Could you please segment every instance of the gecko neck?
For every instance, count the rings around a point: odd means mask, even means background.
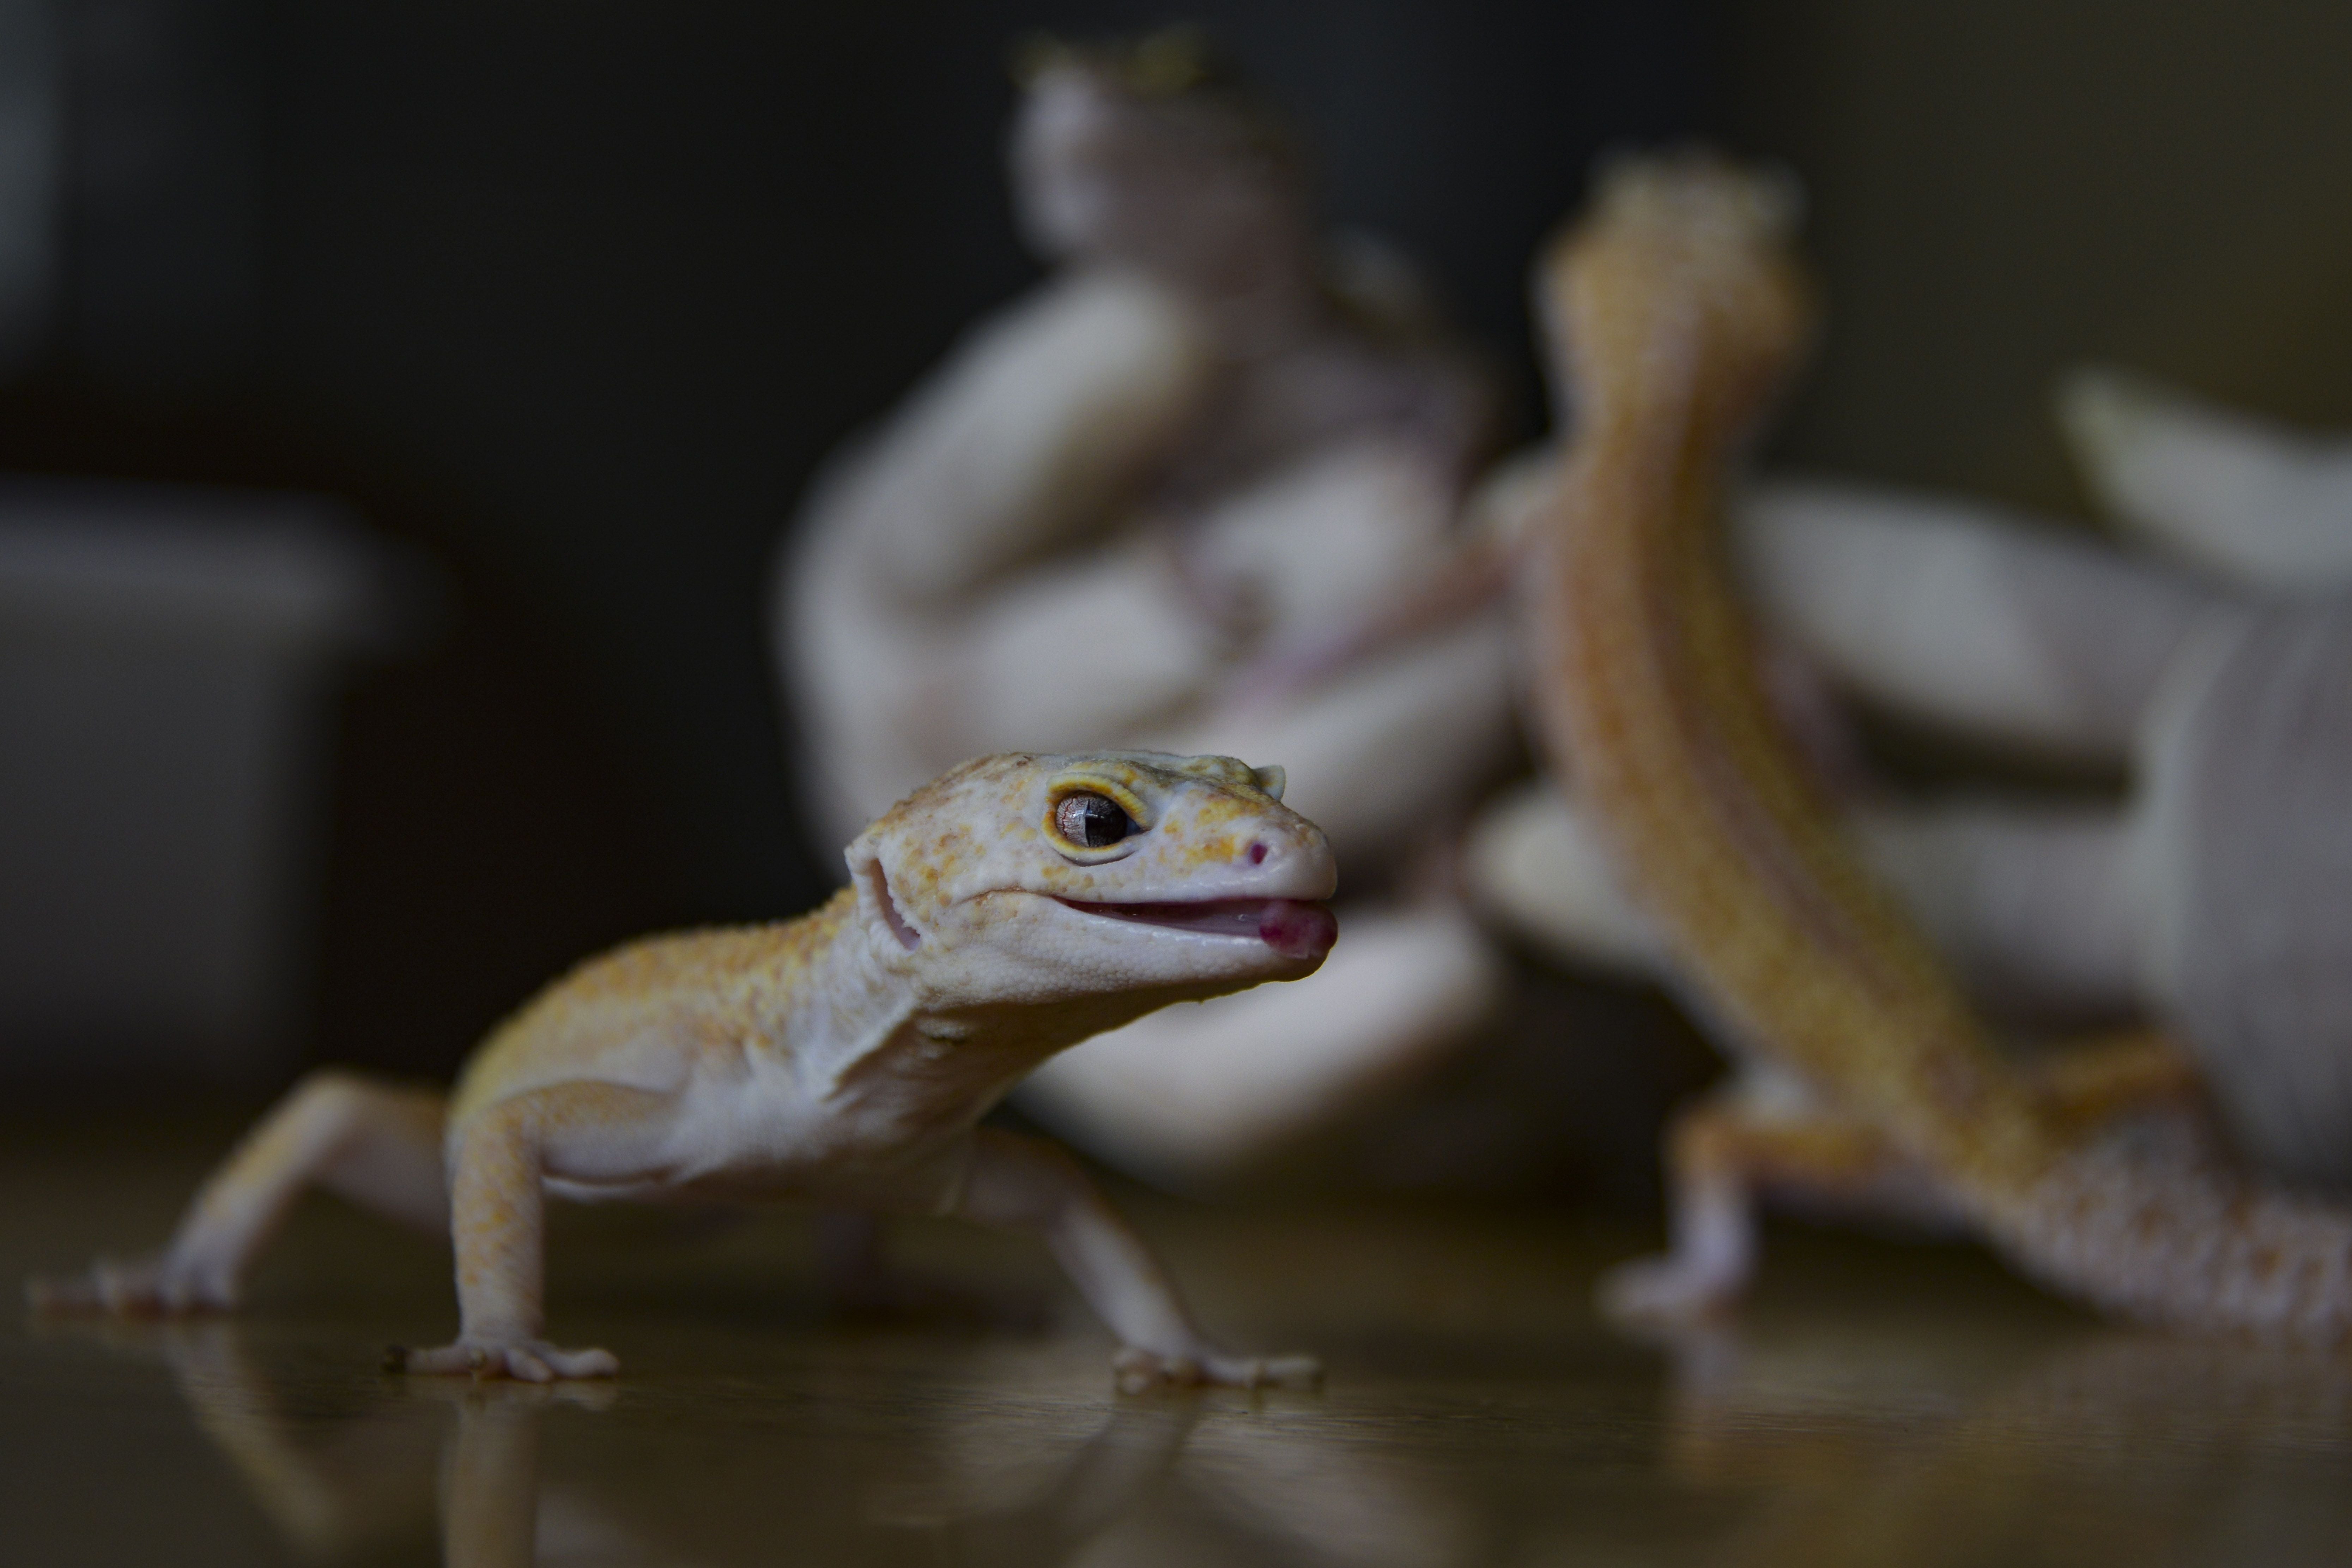
[[[857,916],[853,893],[844,890],[840,923],[812,963],[812,979],[787,1030],[800,1045],[799,1070],[814,1091],[827,1098],[879,1096],[950,1121],[973,1122],[1047,1057],[1173,1001],[1195,999],[1232,986],[1050,996],[1001,995],[943,984],[906,958],[892,938],[871,930]],[[832,904],[812,919],[831,915]]]

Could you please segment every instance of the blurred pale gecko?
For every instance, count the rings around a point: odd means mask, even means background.
[[[1106,752],[989,757],[959,767],[900,802],[847,847],[851,886],[800,921],[647,939],[589,962],[543,992],[488,1038],[448,1096],[331,1071],[312,1076],[268,1116],[205,1185],[162,1257],[31,1289],[37,1308],[162,1314],[234,1306],[242,1276],[301,1189],[315,1184],[386,1215],[453,1234],[461,1331],[452,1345],[395,1354],[404,1370],[548,1379],[613,1374],[610,1352],[560,1350],[541,1339],[543,1198],[727,1201],[782,1195],[868,1213],[945,1213],[1038,1234],[1124,1346],[1116,1363],[1123,1387],[1170,1380],[1244,1384],[1312,1380],[1312,1359],[1234,1357],[1205,1342],[1151,1256],[1068,1158],[1048,1145],[974,1124],[1017,1080],[1048,1055],[1161,1006],[1312,973],[1332,944],[1335,865],[1321,830],[1279,804],[1283,773],[1218,757]]]
[[[1722,1305],[1753,1269],[1755,1196],[1768,1191],[1834,1203],[1917,1199],[1984,1237],[2017,1268],[2066,1295],[2143,1320],[2336,1341],[2352,1322],[2352,1217],[2252,1185],[2193,1150],[2123,1137],[2106,1112],[2179,1079],[2166,1055],[2146,1045],[2075,1058],[2039,1083],[2000,1056],[1937,955],[1849,849],[1768,709],[1717,526],[1725,476],[1810,333],[1810,301],[1788,247],[1794,197],[1773,183],[1693,156],[1623,165],[1603,181],[1592,214],[1555,246],[1541,272],[1555,376],[1575,425],[1561,479],[1539,526],[1539,710],[1554,760],[1711,1021],[1743,1062],[1733,1087],[1684,1117],[1670,1138],[1675,1228],[1670,1256],[1619,1269],[1603,1284],[1603,1303],[1622,1317],[1677,1317]]]

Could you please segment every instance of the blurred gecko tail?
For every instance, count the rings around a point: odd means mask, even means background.
[[[2108,1140],[2068,1152],[1985,1216],[2002,1250],[2021,1270],[2070,1297],[2151,1324],[2332,1345],[2352,1337],[2352,1218],[2343,1209],[2254,1184],[2212,1164],[2157,1156]]]

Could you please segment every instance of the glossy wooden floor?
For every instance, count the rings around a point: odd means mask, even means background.
[[[1180,1564],[1714,1563],[2308,1563],[2352,1562],[2352,1360],[2175,1341],[2105,1329],[2041,1300],[1971,1251],[1780,1232],[1759,1299],[1733,1332],[1669,1349],[1623,1342],[1585,1309],[1592,1271],[1644,1238],[1559,1214],[1380,1206],[1239,1214],[1139,1203],[1213,1329],[1237,1344],[1322,1352],[1331,1372],[1321,1394],[1114,1396],[1102,1340],[1027,1247],[947,1226],[919,1226],[902,1248],[919,1267],[1046,1310],[1043,1328],[933,1317],[883,1325],[838,1321],[817,1308],[804,1220],[772,1215],[727,1229],[640,1212],[568,1212],[554,1232],[553,1326],[561,1339],[614,1349],[625,1371],[616,1384],[536,1390],[379,1374],[381,1347],[450,1331],[446,1263],[434,1246],[313,1199],[258,1279],[249,1316],[176,1327],[41,1324],[11,1315],[0,1333],[0,1562],[32,1563],[478,1563]],[[196,1121],[13,1125],[0,1157],[0,1265],[13,1276],[157,1240],[229,1127]]]

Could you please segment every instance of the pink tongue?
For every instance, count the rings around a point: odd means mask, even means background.
[[[1337,940],[1337,920],[1328,908],[1322,903],[1276,900],[1267,900],[1259,916],[1258,937],[1285,957],[1297,959],[1318,957],[1327,952]]]

